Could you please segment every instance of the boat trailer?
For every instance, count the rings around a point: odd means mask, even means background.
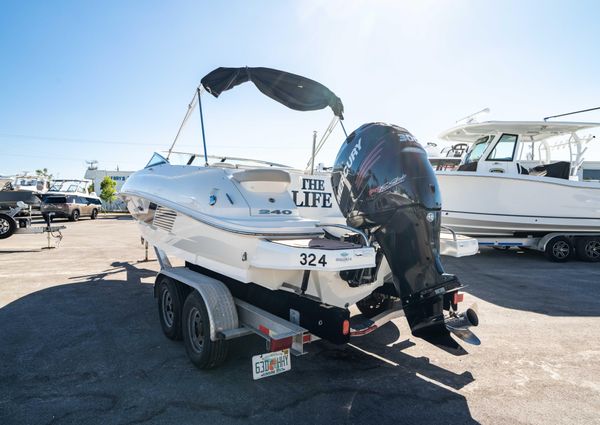
[[[44,249],[51,249],[56,247],[51,245],[51,237],[57,240],[56,245],[57,247],[63,237],[61,231],[67,226],[55,226],[51,225],[51,212],[45,226],[32,226],[32,208],[20,200],[16,206],[7,210],[0,210],[0,239],[6,239],[15,234],[47,234],[47,245]],[[20,214],[24,212],[28,213],[25,216]]]
[[[164,335],[173,340],[183,340],[189,358],[194,365],[201,369],[210,369],[218,366],[225,360],[227,353],[227,341],[252,334],[258,335],[265,340],[267,353],[252,356],[253,379],[258,379],[284,372],[291,369],[290,355],[299,356],[307,353],[304,346],[321,338],[299,325],[300,313],[290,308],[289,320],[277,316],[246,301],[234,297],[224,282],[184,266],[173,267],[167,255],[162,249],[154,248],[160,267],[154,286],[154,295],[158,302],[159,316]],[[391,321],[405,316],[401,301],[397,300],[392,302],[386,310],[370,318],[360,315],[351,317],[344,324],[344,332],[351,338],[367,335]],[[464,339],[468,341],[471,334],[468,328],[474,324],[459,318],[454,319],[455,324],[448,322],[455,334],[462,332],[468,333]]]

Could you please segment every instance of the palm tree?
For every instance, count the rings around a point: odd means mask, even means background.
[[[51,173],[50,175],[47,168],[42,168],[44,169],[38,169],[35,171],[37,176],[40,177],[46,178],[49,181],[51,181],[53,176]]]

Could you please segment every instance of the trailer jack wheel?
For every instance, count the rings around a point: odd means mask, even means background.
[[[566,262],[572,257],[574,250],[573,244],[571,243],[570,239],[564,236],[557,236],[548,241],[545,250],[545,254],[548,259],[554,262]]]
[[[197,367],[201,369],[209,369],[217,366],[225,360],[227,353],[227,341],[223,340],[212,341],[210,337],[210,321],[207,309],[204,301],[198,291],[194,290],[188,296],[184,304],[182,320],[183,328],[183,337],[186,351],[191,362]]]

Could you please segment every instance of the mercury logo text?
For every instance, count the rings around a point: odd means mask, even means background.
[[[343,169],[343,176],[346,178],[352,165],[358,154],[361,149],[361,138],[359,138],[355,146],[352,150],[347,161],[346,162]]]

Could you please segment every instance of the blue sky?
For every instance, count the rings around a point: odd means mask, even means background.
[[[307,76],[325,84],[344,101],[348,131],[366,122],[385,121],[404,126],[422,142],[430,141],[460,118],[488,106],[493,119],[539,119],[547,115],[600,105],[600,2],[508,1],[279,1],[208,2],[108,1],[1,2],[0,13],[0,175],[46,167],[61,177],[83,177],[87,159],[97,159],[101,168],[140,169],[155,150],[168,149],[200,77],[219,66],[268,66]],[[263,96],[249,84],[224,94],[218,99],[205,97],[204,106],[209,153],[260,158],[302,167],[310,154],[312,130],[323,131],[332,117],[329,111],[302,113],[289,110]],[[201,150],[198,114],[193,116],[180,143],[181,150]],[[337,130],[317,161],[331,163],[344,136]],[[580,121],[600,121],[600,111],[577,116]]]

